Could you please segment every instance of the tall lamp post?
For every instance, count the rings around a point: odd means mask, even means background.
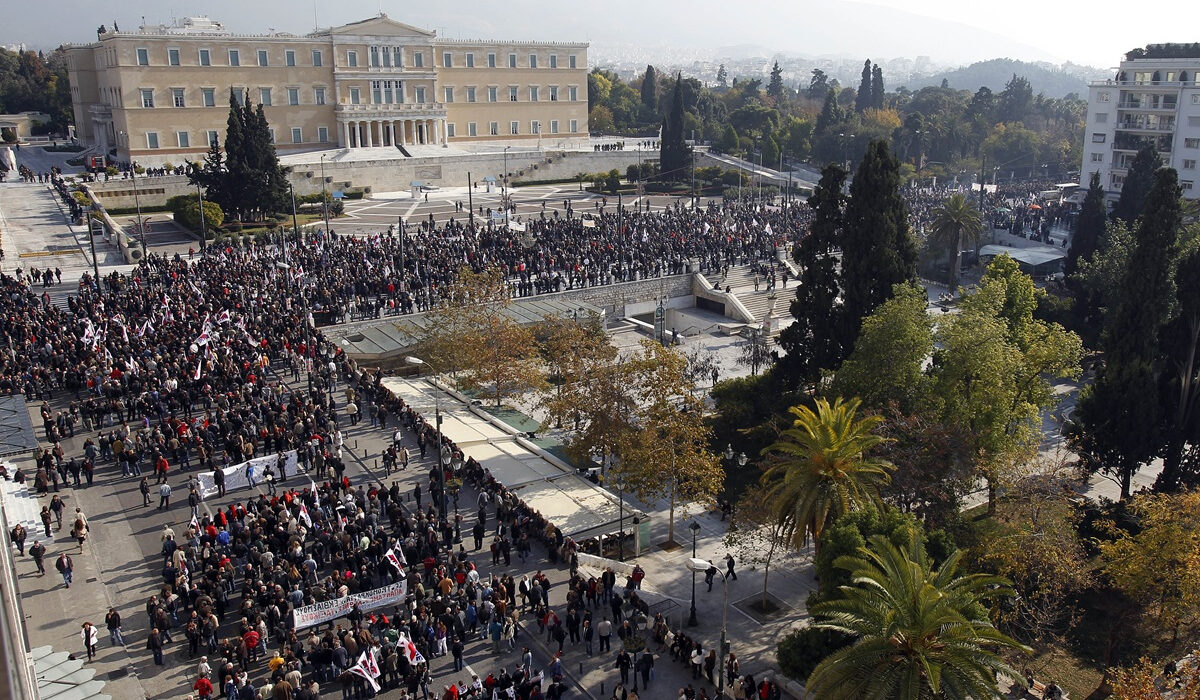
[[[508,187],[508,183],[507,154],[511,146],[507,146],[503,148],[504,162],[503,184],[502,199],[502,204],[504,211],[505,228],[507,229],[509,225],[509,212]]]
[[[437,437],[438,469],[437,467],[438,482],[442,492],[442,502],[438,504],[441,517],[445,518],[445,466],[449,464],[452,456],[448,447],[442,448],[442,417],[440,413],[440,391],[435,385],[434,389],[435,407],[435,426]],[[423,359],[413,356],[407,356],[404,363],[415,366],[424,366],[435,372],[432,365]]]
[[[695,590],[696,572],[693,568],[692,573],[691,590],[691,602],[689,616],[687,626],[694,627],[698,625]],[[697,537],[701,527],[696,521],[693,521],[689,527],[693,534],[692,559],[696,560],[696,551]],[[708,569],[706,564],[705,569]]]
[[[725,662],[728,658],[730,650],[727,634],[728,590],[728,573],[720,572],[723,585],[723,602],[722,611],[721,634],[718,658],[718,675],[716,697],[722,698],[726,682],[725,672],[726,666]],[[708,570],[711,565],[708,561],[693,556],[685,565],[692,572],[693,582],[697,572],[703,572]]]
[[[614,480],[614,484],[617,488],[619,501],[619,531],[618,535],[619,545],[619,554],[618,561],[625,561],[624,550],[624,541],[623,518],[624,514],[623,505],[623,493],[625,485],[624,480],[618,475]]]
[[[329,198],[327,194],[326,187],[327,182],[325,177],[324,162],[326,155],[322,154],[320,157],[322,185],[324,222],[326,227],[326,235],[328,235],[329,229]]]
[[[198,197],[199,213],[200,217],[201,249],[202,256],[206,254],[207,245],[206,242],[206,226],[203,205],[204,204],[203,195],[199,179],[197,179],[196,186]],[[293,207],[294,205],[294,197],[293,199]]]
[[[140,202],[139,193],[136,180],[136,165],[132,160],[132,153],[128,143],[128,134],[122,130],[119,134],[125,137],[127,149],[130,153],[130,174],[134,193],[141,247],[143,255],[143,260],[147,255],[147,245],[146,245],[144,224],[140,207]]]

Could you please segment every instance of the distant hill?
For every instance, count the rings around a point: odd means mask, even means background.
[[[1072,92],[1086,99],[1086,86],[1088,82],[1112,77],[1112,71],[1069,63],[1058,65],[1042,62],[1034,63],[1004,58],[973,63],[967,66],[926,76],[912,77],[904,86],[914,91],[922,87],[940,85],[945,78],[951,88],[975,91],[984,85],[995,92],[1001,91],[1014,73],[1025,77],[1031,84],[1034,94],[1043,93],[1048,97],[1061,98]]]

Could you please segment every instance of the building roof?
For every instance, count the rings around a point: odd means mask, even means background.
[[[1038,266],[1065,258],[1067,253],[1057,248],[1039,247],[1017,248],[995,245],[985,245],[980,250],[980,257],[997,256],[1001,254],[1007,254],[1015,261],[1032,266]]]

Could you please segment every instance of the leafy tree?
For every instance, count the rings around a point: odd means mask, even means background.
[[[738,552],[738,561],[747,566],[763,566],[763,585],[760,611],[770,610],[767,594],[770,566],[777,553],[790,544],[784,532],[782,521],[776,516],[771,499],[761,485],[756,485],[747,490],[739,500],[725,538],[725,546]]]
[[[1081,260],[1090,260],[1098,248],[1105,231],[1106,217],[1105,195],[1098,172],[1094,172],[1091,177],[1088,191],[1082,204],[1064,267],[1065,276],[1071,281],[1077,271]],[[1072,287],[1078,288],[1073,282]]]
[[[883,444],[884,439],[872,432],[883,419],[877,416],[857,417],[858,399],[844,401],[839,397],[831,404],[824,399],[816,399],[816,412],[806,406],[793,406],[788,410],[795,418],[792,427],[782,432],[776,443],[763,450],[768,466],[762,479],[785,534],[797,548],[805,545],[811,536],[819,546],[821,533],[829,522],[852,510],[876,507],[880,501],[879,490],[886,483],[893,465],[868,454]]]
[[[720,458],[708,450],[711,432],[703,417],[703,401],[694,396],[687,372],[687,361],[679,352],[648,340],[642,342],[640,354],[630,360],[630,388],[636,402],[631,423],[634,427],[620,436],[618,443],[620,461],[612,470],[640,500],[645,501],[661,498],[669,502],[668,543],[675,543],[675,513],[680,504],[711,501],[722,486],[724,475]]]
[[[835,369],[842,356],[841,339],[837,326],[840,283],[834,251],[838,248],[843,223],[845,200],[843,190],[847,173],[838,164],[830,164],[825,169],[808,202],[813,214],[809,234],[801,239],[792,252],[800,269],[800,278],[789,310],[796,320],[780,333],[779,344],[787,352],[780,362],[780,370],[793,386],[812,385],[818,380],[822,369]]]
[[[719,66],[716,78],[717,84],[719,88],[724,89],[728,87],[728,74],[725,66],[723,63]]]
[[[1111,682],[1112,700],[1161,700],[1165,697],[1164,686],[1170,688],[1170,700],[1200,700],[1200,671],[1195,664],[1180,667],[1171,679],[1160,676],[1161,665],[1146,657],[1141,657],[1135,665],[1114,670]],[[1194,652],[1192,656],[1200,656]]]
[[[907,513],[914,513],[930,526],[952,521],[958,517],[964,497],[975,489],[977,481],[969,451],[969,440],[960,427],[943,421],[930,411],[905,413],[893,402],[882,412],[885,418],[879,433],[890,441],[880,450],[880,456],[895,465],[891,480],[882,493],[884,500]]]
[[[766,168],[775,169],[779,161],[780,155],[779,146],[771,136],[767,136],[762,140],[760,148],[761,162]]]
[[[1021,685],[1024,679],[999,656],[1001,650],[1025,650],[1022,645],[994,629],[981,603],[1010,594],[1006,581],[1000,577],[978,574],[958,575],[957,570],[963,552],[956,552],[935,568],[916,537],[899,547],[881,535],[875,535],[856,557],[843,557],[837,565],[850,571],[854,585],[841,587],[843,597],[821,602],[811,608],[818,628],[835,630],[855,636],[855,643],[830,655],[817,666],[805,686],[809,693],[828,700],[919,700],[936,697],[958,700],[1004,697],[995,678],[1002,675]]]
[[[752,329],[750,336],[741,348],[741,353],[736,361],[738,365],[749,367],[753,375],[757,376],[759,368],[767,366],[771,360],[770,339],[761,329]]]
[[[928,299],[924,289],[912,283],[897,285],[895,294],[865,319],[853,351],[834,375],[831,390],[836,395],[860,397],[866,409],[881,410],[894,403],[902,412],[914,411],[926,391],[925,363],[933,350],[933,323],[927,311]]]
[[[1141,215],[1151,189],[1155,183],[1155,174],[1162,166],[1161,160],[1153,145],[1147,143],[1140,148],[1131,165],[1122,186],[1120,195],[1112,213],[1113,219],[1121,221],[1132,230],[1136,225],[1136,219]]]
[[[872,65],[869,59],[865,61],[862,71],[860,83],[855,98],[855,112],[862,113],[873,106],[872,95]]]
[[[549,380],[540,397],[540,405],[555,426],[561,428],[564,420],[569,421],[579,414],[578,408],[587,400],[587,382],[602,369],[615,361],[617,352],[598,322],[582,323],[575,320],[552,318],[541,325],[537,340],[539,353],[550,375]]]
[[[777,103],[781,102],[785,96],[784,91],[785,89],[782,76],[782,70],[779,65],[778,61],[775,61],[772,68],[767,88],[767,94],[776,100]]]
[[[978,209],[961,193],[955,193],[945,200],[933,213],[934,218],[931,227],[930,239],[933,244],[945,244],[949,252],[949,286],[952,292],[957,291],[961,264],[961,249],[964,242],[973,247],[978,244],[982,228],[982,218]]]
[[[448,287],[441,303],[428,314],[429,323],[418,345],[421,355],[435,370],[451,373],[457,385],[477,391],[501,405],[504,399],[542,386],[544,381],[532,331],[516,322],[507,312],[511,304],[509,289],[500,270],[492,268],[477,273],[464,267]]]
[[[683,106],[682,81],[677,78],[673,95],[672,105],[668,117],[664,122],[660,150],[660,160],[662,176],[670,181],[681,181],[690,176],[690,165],[691,151],[685,140],[683,129]]]
[[[1179,494],[1139,495],[1132,500],[1129,508],[1138,517],[1139,530],[1133,533],[1120,531],[1114,541],[1100,543],[1104,573],[1116,588],[1144,607],[1159,629],[1172,631],[1174,637],[1181,629],[1193,627],[1200,614],[1200,528],[1200,492],[1188,492]]]
[[[231,198],[229,193],[225,191],[226,181],[224,158],[218,141],[214,139],[201,167],[194,167],[189,170],[189,184],[194,185],[198,183],[203,189],[206,199],[219,205],[229,206]]]
[[[819,69],[813,69],[809,84],[806,91],[807,97],[813,100],[822,100],[827,98],[829,90],[829,80],[825,72]]]
[[[977,469],[987,482],[989,513],[994,511],[999,484],[1010,482],[1018,466],[1034,454],[1041,433],[1039,411],[1055,403],[1048,379],[1077,376],[1083,347],[1078,337],[1056,325],[1034,318],[1038,297],[1043,294],[1006,254],[1000,256],[990,265],[981,281],[980,290],[964,299],[960,313],[939,324],[932,393],[942,420],[958,427],[966,439]]]
[[[1103,328],[1103,311],[1115,306],[1119,299],[1121,283],[1134,242],[1133,234],[1121,221],[1108,221],[1099,248],[1090,260],[1082,258],[1078,263],[1078,270],[1072,279],[1077,291],[1075,299],[1075,308],[1085,329]],[[1098,329],[1095,335],[1098,340],[1100,334]]]
[[[1004,89],[999,96],[998,119],[1002,122],[1015,122],[1024,120],[1028,114],[1033,103],[1033,94],[1031,85],[1025,77],[1013,74],[1012,78],[1007,82]]]
[[[717,144],[717,148],[720,152],[727,153],[734,153],[738,151],[739,141],[737,133],[732,125],[726,124],[723,130],[720,138]]]
[[[1157,432],[1162,409],[1155,395],[1162,369],[1159,354],[1160,330],[1171,316],[1175,299],[1173,268],[1181,219],[1177,174],[1173,169],[1158,169],[1146,203],[1121,281],[1116,303],[1105,315],[1105,329],[1102,341],[1105,351],[1104,364],[1097,374],[1096,382],[1082,391],[1076,412],[1077,422],[1071,435],[1074,444],[1088,470],[1112,476],[1120,485],[1122,501],[1130,495],[1133,474],[1154,455],[1160,444]]]
[[[871,141],[850,188],[850,198],[846,207],[840,247],[843,251],[841,276],[843,302],[840,309],[841,345],[843,352],[848,352],[853,346],[863,319],[891,296],[895,284],[915,279],[918,253],[909,226],[907,205],[899,190],[901,182],[898,162],[885,141]]]
[[[815,132],[819,135],[825,135],[842,123],[845,118],[837,99],[838,92],[836,88],[830,87],[825,94],[825,100],[821,112],[816,121]]]

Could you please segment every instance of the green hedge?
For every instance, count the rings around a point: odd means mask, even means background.
[[[776,652],[780,667],[784,674],[795,680],[804,683],[815,668],[822,660],[836,651],[850,644],[853,640],[850,636],[834,631],[810,627],[806,627],[790,633],[779,641]]]

